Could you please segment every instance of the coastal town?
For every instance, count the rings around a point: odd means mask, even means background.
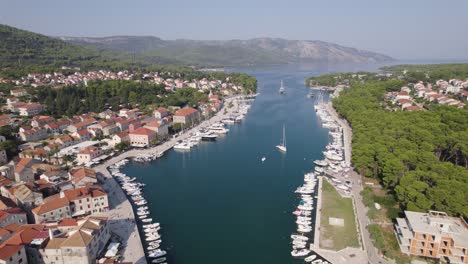
[[[198,80],[164,79],[153,73],[141,74],[141,79],[134,80],[135,73],[102,71],[84,73],[76,72],[66,76],[56,72],[52,74],[31,74],[19,80],[1,80],[5,83],[13,83],[19,87],[10,90],[10,94],[2,94],[5,103],[0,119],[2,132],[0,139],[4,144],[0,152],[0,189],[1,193],[0,242],[0,262],[5,263],[97,263],[146,263],[147,258],[156,257],[157,264],[164,262],[165,251],[159,248],[160,236],[156,234],[160,223],[152,223],[147,217],[146,209],[138,212],[138,222],[148,225],[155,239],[148,241],[152,237],[146,237],[147,242],[155,241],[148,250],[144,250],[136,224],[137,220],[132,208],[143,203],[140,193],[124,193],[106,168],[130,157],[144,161],[160,158],[168,150],[179,146],[189,150],[201,140],[214,141],[219,133],[228,133],[223,124],[241,122],[248,109],[246,103],[256,96],[246,97],[242,95],[243,87],[224,80]],[[157,107],[148,115],[136,108],[122,108],[115,111],[108,108],[99,113],[89,112],[75,116],[58,118],[48,115],[46,106],[30,101],[29,90],[47,86],[59,89],[65,86],[87,85],[87,81],[129,80],[163,84],[168,92],[186,88],[194,89],[208,94],[206,102],[201,102],[195,107]],[[181,129],[172,129],[175,125]]]

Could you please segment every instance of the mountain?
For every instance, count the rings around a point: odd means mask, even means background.
[[[247,65],[257,65],[291,63],[302,61],[320,61],[361,63],[393,61],[391,57],[378,53],[356,49],[322,41],[298,40],[289,40],[277,38],[258,38],[246,40],[205,41],[180,39],[176,40],[164,40],[158,37],[146,36],[113,36],[109,37],[92,38],[70,37],[59,37],[65,41],[75,44],[85,46],[150,56],[157,56],[174,59],[181,62],[197,64],[205,64],[230,66]]]
[[[69,64],[74,61],[78,66],[81,62],[93,60],[99,57],[99,54],[95,51],[78,46],[53,38],[4,25],[0,25],[0,68],[2,72],[15,72],[25,70],[29,70],[33,71],[45,67],[58,67]]]

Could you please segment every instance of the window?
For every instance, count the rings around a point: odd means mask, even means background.
[[[444,246],[448,246],[448,241],[443,241]]]

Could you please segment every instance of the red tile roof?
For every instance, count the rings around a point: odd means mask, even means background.
[[[186,107],[188,108],[184,108],[179,110],[175,112],[174,116],[185,116],[183,117],[191,115],[199,111],[191,107]]]
[[[141,127],[137,129],[132,132],[128,133],[131,135],[133,134],[134,135],[144,135],[148,136],[151,135],[156,134],[156,132],[150,129],[143,127]]]

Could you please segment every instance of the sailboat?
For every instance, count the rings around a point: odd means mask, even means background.
[[[286,144],[285,131],[285,126],[283,123],[283,139],[282,143],[276,146],[276,149],[277,147],[280,151],[287,152]]]
[[[283,80],[281,80],[281,85],[279,91],[280,94],[285,94],[285,88],[283,84]]]

